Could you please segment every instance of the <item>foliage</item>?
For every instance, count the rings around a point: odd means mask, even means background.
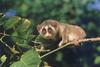
[[[1,18],[1,21],[3,21],[3,19],[7,19],[3,22],[0,22],[1,23],[2,23],[4,24],[0,26],[4,26],[0,28],[2,30],[4,28],[3,32],[1,31],[0,35],[1,34],[0,42],[1,48],[3,45],[3,49],[4,49],[8,52],[10,52],[10,54],[8,57],[5,53],[7,52],[2,53],[1,58],[1,66],[5,67],[10,64],[10,67],[17,67],[15,66],[22,67],[35,67],[39,66],[39,65],[41,61],[41,59],[39,57],[38,51],[37,53],[34,49],[33,51],[34,48],[28,44],[29,42],[33,37],[32,38],[30,29],[31,27],[31,23],[28,19],[17,17],[19,16],[15,16],[8,18],[6,18],[4,14]],[[8,34],[7,35],[6,30],[9,31],[7,30],[12,31]],[[4,40],[5,38],[6,42]],[[9,62],[8,60],[9,57]]]
[[[60,21],[61,23],[65,23],[76,24],[82,27],[86,30],[87,34],[87,37],[96,37],[100,36],[100,29],[99,31],[100,25],[100,5],[100,0],[0,0],[0,42],[0,66],[3,67],[14,67],[18,66],[19,67],[23,67],[25,64],[25,67],[34,67],[38,66],[42,64],[41,61],[42,59],[42,62],[48,62],[51,66],[56,67],[95,67],[100,66],[100,45],[99,47],[100,42],[91,43],[89,42],[85,43],[79,47],[71,47],[69,46],[63,49],[62,50],[52,54],[49,56],[42,58],[38,57],[43,55],[48,52],[41,53],[37,52],[36,51],[34,46],[41,48],[40,47],[39,42],[41,42],[42,46],[45,46],[45,49],[48,50],[48,49],[52,50],[58,47],[57,46],[58,41],[51,41],[53,42],[44,39],[36,35],[38,34],[36,28],[37,24],[41,23],[43,20],[48,19],[54,19]]]
[[[26,52],[24,53],[26,54],[23,54],[19,61],[13,63],[10,67],[17,67],[15,66],[20,67],[37,67],[37,65],[39,65],[41,61],[39,57],[39,54],[34,50],[30,50]]]

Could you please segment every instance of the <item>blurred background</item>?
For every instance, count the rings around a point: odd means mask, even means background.
[[[79,25],[80,26],[86,31],[87,35],[88,38],[93,37],[99,37],[100,35],[100,0],[0,0],[0,13],[4,13],[7,18],[14,16],[19,16],[23,18],[26,18],[30,20],[32,25],[32,34],[37,35],[38,33],[36,29],[37,24],[38,24],[47,19],[54,19],[60,21],[62,23],[66,23]],[[51,60],[50,62],[52,65],[52,62],[55,66],[53,67],[68,67],[66,66],[75,67],[100,67],[100,42],[88,42],[86,43],[80,47],[75,48],[77,49],[73,49],[67,48],[69,49],[63,49],[62,52],[58,52],[56,57],[55,58],[57,62],[58,63],[53,63]]]

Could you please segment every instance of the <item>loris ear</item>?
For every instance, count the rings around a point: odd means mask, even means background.
[[[41,25],[37,25],[37,31],[41,31],[39,30],[43,27]]]
[[[54,28],[57,28],[58,24],[59,24],[58,21],[52,21],[51,24]]]

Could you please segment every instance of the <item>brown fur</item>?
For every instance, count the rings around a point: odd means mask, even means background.
[[[45,20],[44,22],[37,26],[37,29],[39,33],[41,33],[41,31],[40,31],[42,29],[43,26],[45,28],[46,26],[48,27],[50,25],[50,27],[52,27],[53,29],[52,31],[53,31],[53,34],[52,35],[50,33],[47,32],[48,33],[48,37],[49,35],[49,34],[51,39],[54,39],[57,34],[60,34],[57,36],[62,39],[60,42],[58,46],[61,47],[63,44],[70,42],[70,41],[76,41],[80,39],[82,39],[86,37],[86,34],[85,31],[80,27],[76,25],[70,25],[70,24],[62,24],[55,20]],[[46,34],[44,34],[42,35],[44,38],[47,38],[45,37]],[[41,34],[40,34],[41,35]],[[48,39],[48,38],[47,39]]]

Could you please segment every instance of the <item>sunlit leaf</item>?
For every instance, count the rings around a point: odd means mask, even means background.
[[[94,63],[96,64],[100,64],[100,56],[96,56]]]
[[[2,62],[5,62],[7,58],[4,54],[0,59]]]
[[[35,51],[32,49],[28,51],[22,55],[19,61],[13,63],[10,67],[35,67],[39,66],[39,65],[41,61],[41,58],[40,60],[38,52]]]
[[[21,21],[15,26],[15,30],[20,33],[24,33],[23,32],[25,33],[29,27],[30,27],[31,23],[28,19],[21,19]]]

